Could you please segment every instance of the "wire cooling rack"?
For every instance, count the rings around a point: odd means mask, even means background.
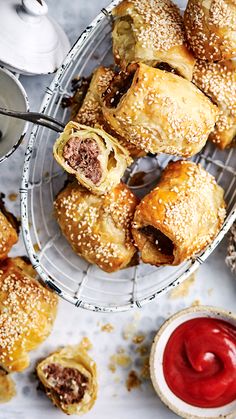
[[[234,148],[222,152],[209,143],[193,160],[197,163],[201,163],[204,168],[214,175],[218,183],[224,188],[227,205],[227,218],[217,237],[207,250],[194,259],[175,267],[162,267],[158,268],[145,264],[123,270],[112,274],[108,274],[88,263],[73,252],[70,246],[61,233],[58,225],[53,214],[53,202],[56,195],[62,188],[67,176],[54,160],[52,150],[57,134],[45,128],[34,126],[29,141],[25,157],[21,190],[21,208],[23,235],[25,243],[31,262],[43,281],[65,299],[77,306],[96,311],[112,312],[126,310],[142,305],[181,283],[207,258],[224,236],[236,218],[236,152]],[[54,80],[46,92],[41,111],[65,122],[69,119],[68,110],[62,108],[61,104],[62,98],[71,95],[70,88],[71,80],[76,76],[89,76],[94,68],[101,64],[108,65],[112,63],[111,40],[111,20],[110,13],[112,9],[119,1],[113,1],[107,8],[103,10],[82,34],[55,75]],[[134,188],[132,189],[141,196],[153,187],[157,180],[161,171],[173,157],[166,155],[161,155],[156,157],[139,159],[125,174],[125,180],[128,184],[132,175],[142,170],[148,172],[145,178],[147,182],[145,189]]]

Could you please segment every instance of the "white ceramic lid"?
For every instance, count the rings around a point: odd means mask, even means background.
[[[59,25],[52,19],[47,16],[48,8],[44,0],[0,0],[0,64],[1,64],[18,73],[30,75],[52,73],[59,67],[69,50],[70,44],[66,35]]]

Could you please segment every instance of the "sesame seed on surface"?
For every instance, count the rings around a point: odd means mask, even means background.
[[[103,107],[104,115],[114,130],[119,134],[129,138],[130,141],[147,152],[157,153],[160,152],[188,157],[200,151],[205,144],[210,133],[213,129],[219,112],[218,108],[193,84],[179,76],[146,66],[145,64],[139,64],[135,74],[133,83],[126,96],[117,108],[112,109]],[[145,80],[142,78],[145,73]],[[194,102],[195,106],[191,106]]]
[[[133,20],[132,29],[139,44],[142,48],[148,48],[157,49],[162,51],[166,51],[175,46],[183,45],[184,41],[184,35],[182,18],[178,7],[169,0],[153,0],[151,3],[150,0],[129,0],[128,5],[127,12]],[[116,11],[114,11],[115,15]]]
[[[135,197],[125,184],[120,184],[114,188],[110,193],[102,196],[95,196],[78,185],[74,184],[68,186],[60,193],[55,202],[55,207],[57,219],[64,234],[76,252],[91,263],[95,263],[102,269],[109,272],[115,271],[124,265],[125,266],[129,263],[136,250],[133,245],[131,234],[131,224],[137,201]],[[72,226],[71,230],[67,229],[70,224]]]
[[[37,347],[39,343],[46,339],[50,331],[56,311],[57,301],[57,297],[51,292],[38,283],[35,279],[24,273],[24,262],[19,258],[14,259],[8,259],[1,262],[0,281],[0,365],[8,370],[13,370],[17,371],[20,366],[17,366],[17,362],[24,358],[24,368],[30,363],[27,359],[27,351]]]
[[[201,60],[197,60],[193,74],[193,81],[206,95],[210,97],[213,102],[218,105],[220,112],[214,131],[210,135],[210,139],[214,142],[218,144],[223,148],[231,143],[236,133],[236,63],[230,60],[216,63],[210,63]]]
[[[171,162],[164,171],[158,186],[160,187],[154,190],[143,199],[137,208],[134,219],[133,228],[140,233],[140,229],[144,226],[151,225],[171,239],[174,245],[174,255],[173,264],[179,264],[184,260],[193,256],[211,242],[218,232],[225,218],[226,214],[222,188],[218,186],[213,176],[206,172],[201,166],[191,162],[185,161]],[[139,235],[135,235],[136,244],[139,246],[143,241],[143,232]],[[156,209],[152,208],[155,203]],[[166,195],[169,199],[164,199]]]
[[[188,41],[196,57],[197,58],[210,61],[217,61],[231,58],[236,55],[236,5],[234,0],[229,1],[221,0],[211,0],[207,3],[202,0],[189,0],[184,16],[185,29]]]

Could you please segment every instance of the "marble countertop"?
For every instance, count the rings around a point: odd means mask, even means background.
[[[41,357],[45,356],[61,345],[77,343],[84,336],[88,336],[94,345],[91,354],[97,362],[99,371],[99,394],[97,403],[91,412],[86,415],[88,419],[120,418],[139,419],[143,418],[150,419],[155,416],[161,419],[172,419],[178,418],[165,407],[156,396],[149,380],[143,380],[140,387],[128,392],[125,385],[126,378],[132,368],[140,374],[145,358],[140,356],[137,351],[137,347],[132,341],[132,334],[140,333],[145,335],[144,343],[148,350],[153,337],[157,330],[166,318],[180,309],[198,303],[217,306],[231,310],[235,310],[236,293],[236,281],[224,263],[226,253],[227,241],[227,236],[197,273],[194,281],[190,280],[177,292],[160,297],[140,310],[115,314],[104,314],[85,311],[74,307],[65,301],[60,301],[59,310],[54,329],[47,341],[37,350],[31,353],[31,366],[23,373],[14,375],[17,387],[17,395],[10,403],[0,406],[0,419],[39,419],[43,417],[53,419],[65,418],[37,388],[37,383],[33,373],[35,364]],[[48,0],[49,12],[62,26],[67,33],[72,45],[80,33],[99,11],[107,4],[107,0],[75,0],[71,2]],[[6,194],[6,204],[19,217],[19,195],[18,191],[21,178],[23,159],[27,138],[11,158],[0,166],[0,191]],[[40,76],[36,77],[21,77],[20,79],[28,93],[31,110],[38,110],[43,95],[53,76]],[[116,365],[116,372],[109,368],[110,358],[119,351],[127,355],[127,366]],[[16,255],[26,254],[21,239],[11,254]],[[103,325],[108,323],[113,325],[114,330],[110,333],[101,330]],[[17,194],[16,200],[9,199],[9,194]]]

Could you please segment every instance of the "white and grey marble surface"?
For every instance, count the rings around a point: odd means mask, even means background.
[[[125,381],[130,368],[140,371],[140,360],[130,339],[124,341],[123,332],[132,324],[131,330],[135,327],[137,331],[145,334],[147,343],[151,342],[153,336],[165,318],[182,308],[187,307],[198,300],[203,304],[218,306],[231,310],[235,310],[236,293],[236,283],[235,279],[226,266],[224,260],[226,253],[227,237],[199,270],[195,281],[191,286],[186,296],[174,298],[169,295],[163,296],[141,309],[117,314],[104,314],[85,311],[76,308],[64,301],[60,301],[59,310],[54,329],[47,341],[37,350],[31,353],[31,366],[23,373],[14,375],[17,387],[17,395],[10,403],[0,406],[0,419],[39,419],[43,418],[58,419],[64,417],[37,388],[37,383],[33,373],[35,364],[40,357],[45,356],[60,345],[77,343],[85,335],[89,337],[93,344],[93,349],[91,353],[98,365],[99,373],[99,394],[97,403],[91,412],[86,415],[88,419],[102,419],[106,418],[123,419],[150,419],[154,417],[161,419],[173,419],[178,417],[167,410],[155,394],[149,381],[144,382],[140,388],[128,392],[125,386]],[[73,44],[80,33],[99,11],[107,4],[107,0],[75,0],[71,2],[63,0],[48,0],[49,12],[64,28]],[[12,193],[17,193],[17,200],[13,202],[6,198],[7,205],[19,217],[19,196],[18,191],[21,177],[26,138],[21,146],[8,161],[4,162],[0,167],[0,190],[8,196]],[[39,76],[37,77],[24,77],[20,78],[28,93],[31,110],[38,110],[41,101],[45,91],[53,76]],[[110,356],[116,353],[120,347],[132,358],[132,364],[126,368],[118,367],[115,373],[110,371],[108,367]],[[14,250],[12,255],[19,255],[26,254],[21,240]],[[101,331],[101,324],[110,323],[114,326],[114,330],[111,334]]]

